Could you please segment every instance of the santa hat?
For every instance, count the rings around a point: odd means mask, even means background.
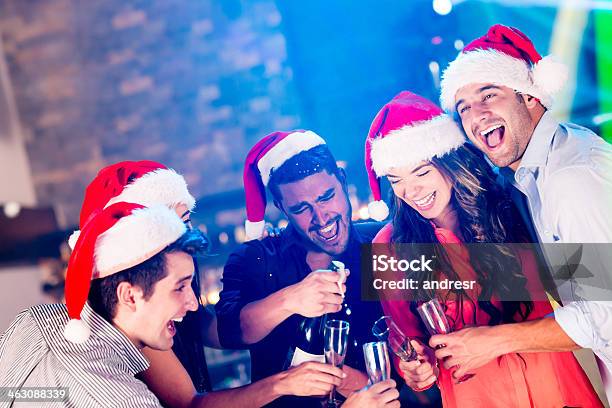
[[[543,106],[550,108],[553,102],[554,95],[563,87],[568,75],[567,67],[550,56],[542,57],[536,50],[529,38],[518,29],[501,25],[493,25],[484,36],[473,41],[465,47],[456,59],[450,63],[442,75],[441,88],[441,103],[443,108],[448,111],[453,111],[455,107],[455,94],[463,86],[474,83],[488,83],[506,86],[524,94],[530,95],[540,100]]]
[[[80,215],[79,228],[83,228],[87,221],[105,208],[116,202],[128,202],[137,203],[147,206],[158,204],[174,207],[179,204],[184,204],[191,210],[195,204],[195,199],[189,192],[184,178],[173,170],[168,168],[162,164],[152,161],[124,161],[103,168],[86,189],[85,196]],[[68,240],[70,248],[74,248],[80,231],[76,230]]]
[[[73,343],[83,343],[88,339],[90,332],[89,327],[79,318],[88,296],[91,279],[106,277],[140,264],[160,252],[183,235],[186,231],[186,226],[174,211],[161,204],[147,208],[138,204],[121,202],[112,205],[100,212],[85,225],[78,239],[68,264],[65,286],[65,297],[70,320],[64,330],[64,337]]]
[[[245,223],[246,239],[250,240],[260,238],[263,232],[265,224],[264,220],[266,204],[266,197],[265,188],[268,184],[272,172],[280,167],[288,160],[298,154],[320,145],[325,145],[325,141],[313,131],[295,130],[288,132],[275,132],[264,137],[250,150],[246,157],[243,177],[246,200],[247,221]]]
[[[434,157],[440,157],[462,145],[465,141],[464,135],[452,118],[447,115],[434,103],[418,95],[407,91],[403,91],[386,104],[377,114],[370,128],[365,147],[365,162],[370,186],[374,200],[368,206],[369,214],[373,219],[381,221],[388,217],[389,211],[387,205],[381,198],[380,177],[387,175],[389,169],[394,167],[413,166],[422,161],[427,161]]]

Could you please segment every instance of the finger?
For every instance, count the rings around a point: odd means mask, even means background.
[[[309,362],[303,363],[307,368],[319,372],[331,375],[342,379],[346,377],[346,375],[341,369],[330,364],[323,363],[317,362]]]
[[[450,335],[446,334],[439,334],[431,337],[429,342],[429,346],[434,349],[438,346],[443,345],[448,345],[450,342]]]
[[[329,304],[325,303],[323,307],[324,311],[323,313],[336,313],[342,310],[342,305],[340,304]]]
[[[426,354],[425,353],[425,345],[424,345],[419,341],[415,339],[414,339],[410,341],[410,343],[417,353],[417,354],[422,355]]]
[[[392,388],[385,391],[385,392],[381,394],[381,399],[384,403],[388,403],[395,400],[399,398],[399,392],[396,388]]]
[[[469,374],[474,374],[470,372],[469,367],[464,367],[460,365],[459,366],[453,373],[453,377],[456,379],[460,379],[465,376]]]
[[[319,291],[327,293],[332,293],[342,295],[341,290],[336,280],[333,282],[325,280],[320,280],[318,284],[319,285],[317,289]]]
[[[433,367],[430,363],[425,363],[418,367],[414,370],[414,374],[420,376],[424,376],[429,377],[429,375],[433,374]]]
[[[325,395],[329,394],[330,391],[331,393],[332,386],[329,384],[324,382],[316,381],[312,381],[310,384],[311,391],[310,395],[322,396]]]
[[[435,351],[435,357],[440,360],[442,360],[445,358],[453,355],[452,350],[448,347],[444,347],[436,350]]]
[[[325,293],[322,301],[325,303],[338,305],[342,304],[343,300],[343,296],[333,293]]]
[[[434,376],[429,377],[429,378],[422,381],[416,383],[417,388],[421,389],[426,388],[435,383],[436,379],[436,377]]]
[[[450,357],[446,359],[443,364],[445,368],[449,370],[453,368],[453,367],[460,366],[460,363],[456,357]]]
[[[377,394],[381,393],[390,388],[391,388],[389,381],[393,381],[391,380],[384,380],[386,381],[379,382],[370,386],[368,389]]]
[[[335,271],[327,270],[318,270],[312,273],[316,274],[316,278],[323,280],[322,281],[330,282],[335,284],[337,289],[337,283],[341,276],[341,274]]]
[[[314,377],[316,380],[326,384],[337,386],[340,386],[342,382],[342,378],[329,374],[320,372],[320,373],[316,374],[316,377]]]
[[[411,361],[407,362],[401,361],[399,365],[400,370],[404,371],[405,372],[411,372],[415,370],[418,366],[424,364],[417,360],[413,360],[415,361]]]

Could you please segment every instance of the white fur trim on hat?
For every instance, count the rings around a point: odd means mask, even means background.
[[[388,217],[389,213],[389,209],[386,203],[381,200],[373,201],[368,204],[368,211],[370,218],[371,218],[377,221],[383,221]]]
[[[69,236],[68,240],[68,244],[70,249],[73,250],[76,245],[77,242],[81,232],[80,230],[76,230]]]
[[[70,341],[77,344],[81,344],[87,341],[91,333],[90,329],[86,323],[79,319],[70,319],[66,325],[63,333],[65,338]]]
[[[259,160],[257,164],[264,186],[267,186],[272,170],[279,168],[285,162],[294,156],[304,151],[306,151],[319,145],[324,145],[325,141],[315,133],[311,131],[295,132],[288,135],[273,147]]]
[[[248,241],[261,238],[263,234],[265,225],[265,221],[251,222],[253,221],[245,220],[245,232],[246,240]]]
[[[462,131],[454,121],[447,115],[441,115],[427,121],[412,123],[390,132],[383,137],[371,139],[371,148],[372,168],[378,177],[385,176],[390,168],[394,167],[413,166],[424,160],[429,160],[434,157],[439,157],[461,146],[465,141],[465,137]]]
[[[475,50],[462,53],[455,60],[451,62],[442,75],[440,100],[443,109],[450,111],[455,111],[455,98],[457,91],[465,85],[477,83],[502,85],[539,99],[543,106],[550,108],[553,102],[553,97],[556,92],[561,89],[567,78],[567,68],[561,63],[552,64],[551,57],[545,57],[537,64],[532,69],[526,61],[496,50],[490,49],[486,50]],[[544,64],[545,75],[533,75],[539,70],[538,65]]]
[[[135,209],[130,216],[124,217],[97,238],[95,253],[95,264],[98,277],[104,277],[140,264],[160,252],[183,235],[188,229],[174,211],[165,206],[158,205],[148,208]]]
[[[117,196],[113,198],[106,204],[104,209],[117,202],[125,202],[141,204],[148,207],[158,204],[163,204],[171,208],[183,203],[191,210],[195,205],[195,199],[189,192],[184,178],[172,169],[159,169],[147,173],[143,175],[124,187],[123,191]]]

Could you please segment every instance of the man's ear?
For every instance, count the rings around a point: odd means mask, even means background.
[[[532,109],[540,105],[540,103],[539,99],[538,99],[533,96],[526,94],[521,93],[520,95],[522,98],[527,108],[531,110]]]
[[[136,300],[142,297],[142,289],[138,287],[133,285],[126,281],[124,281],[119,283],[116,290],[117,300],[117,307],[125,307],[132,311],[134,311],[136,307]]]

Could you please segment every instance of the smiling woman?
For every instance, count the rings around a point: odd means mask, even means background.
[[[374,120],[369,137],[372,148],[372,169],[368,169],[372,178],[386,175],[393,187],[394,198],[393,219],[374,239],[374,243],[431,243],[448,244],[430,246],[438,261],[433,270],[412,273],[417,285],[409,301],[383,301],[383,307],[407,336],[420,339],[426,337],[416,310],[419,304],[434,297],[439,300],[454,331],[470,326],[491,326],[503,323],[514,323],[541,318],[553,311],[547,301],[532,302],[533,296],[541,296],[543,291],[537,270],[534,254],[521,248],[513,249],[502,243],[526,241],[527,234],[517,212],[502,188],[495,182],[495,174],[476,147],[449,140],[441,109],[420,96],[404,91],[385,106]],[[440,366],[435,361],[434,350],[417,341],[420,365],[402,362],[397,365],[409,386],[418,391],[422,391],[437,382],[442,394],[444,407],[462,407],[477,402],[477,406],[527,406],[531,405],[578,406],[597,406],[595,394],[572,353],[507,353],[469,372],[475,375],[464,383],[456,373],[458,367],[451,363],[452,353],[445,348],[447,361],[435,353],[440,359]],[[505,144],[503,129],[491,121],[482,131],[489,132],[490,144]],[[479,253],[463,243],[491,243],[488,253]],[[397,153],[392,160],[380,153],[391,147],[407,154],[409,159]],[[473,114],[474,106],[464,100],[464,114]],[[497,96],[484,96],[482,104],[495,100]],[[557,371],[555,367],[563,367],[563,376]],[[378,188],[378,179],[370,183]],[[506,96],[517,103],[514,95]],[[550,380],[542,384],[541,377]]]

